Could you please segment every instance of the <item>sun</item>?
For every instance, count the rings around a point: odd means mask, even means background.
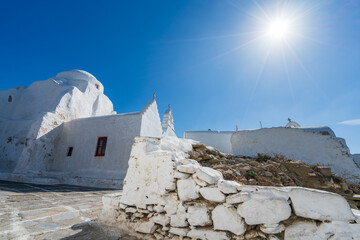
[[[290,29],[290,22],[288,19],[282,18],[277,18],[279,19],[272,20],[268,23],[266,31],[266,34],[273,40],[285,40],[289,37]]]

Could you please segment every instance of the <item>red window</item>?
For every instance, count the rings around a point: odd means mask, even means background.
[[[107,141],[107,137],[99,137],[98,140],[96,149],[95,156],[105,156],[105,153]]]

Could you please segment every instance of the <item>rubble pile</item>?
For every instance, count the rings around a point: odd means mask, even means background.
[[[198,149],[203,147],[197,143],[172,138],[162,139],[138,137],[135,141],[129,163],[129,167],[124,184],[123,194],[108,195],[103,197],[103,207],[102,219],[107,223],[126,229],[130,235],[143,239],[239,239],[269,239],[273,240],[318,239],[340,238],[346,236],[355,239],[360,238],[360,216],[354,214],[346,200],[338,194],[301,187],[277,187],[244,185],[243,183],[224,179],[223,174],[219,171],[209,167],[202,166],[200,159],[208,154],[199,155],[196,160],[186,158]],[[210,157],[207,161],[213,161],[214,157]]]
[[[330,167],[326,166],[320,166],[316,165],[310,166],[299,160],[286,159],[284,156],[278,155],[273,156],[259,154],[256,158],[237,156],[224,154],[213,148],[199,143],[193,145],[193,149],[188,152],[189,158],[197,160],[203,166],[215,169],[221,172],[226,180],[233,180],[248,185],[271,186],[283,187],[284,186],[297,186],[322,190],[337,193],[347,198],[351,207],[356,209],[360,208],[360,201],[352,196],[360,193],[360,185],[347,182],[346,180],[332,173]]]

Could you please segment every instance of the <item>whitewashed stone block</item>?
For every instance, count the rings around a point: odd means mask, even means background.
[[[186,164],[184,165],[179,165],[178,164],[177,169],[179,172],[191,174],[196,172],[196,169],[199,167],[193,164]]]
[[[239,193],[227,196],[226,199],[226,203],[229,204],[237,204],[250,200],[250,193],[248,192],[241,192]]]
[[[346,200],[341,196],[337,194],[328,192],[311,189],[299,188],[291,188],[290,192],[290,196],[294,210],[295,214],[298,216],[324,221],[324,220],[335,221],[351,221],[356,219],[350,208],[350,207]]]
[[[287,201],[283,199],[252,199],[243,203],[238,206],[237,213],[244,218],[246,223],[250,225],[267,224],[276,224],[280,222],[289,218],[291,214],[291,209]]]
[[[164,226],[164,227],[170,223],[170,217],[167,216],[163,214],[158,214],[160,215],[157,215],[151,218],[150,220],[153,221],[153,222],[158,224]]]
[[[230,181],[221,179],[218,182],[218,186],[219,190],[223,192],[225,194],[229,194],[236,193],[238,192],[237,188],[242,185],[234,181]]]
[[[211,220],[208,211],[209,211],[207,207],[205,206],[190,206],[189,208],[188,206],[187,217],[188,221],[191,226],[204,226],[211,225]]]
[[[167,195],[165,198],[166,203],[164,207],[165,212],[166,210],[167,215],[172,215],[176,213],[177,209],[177,207],[179,203],[178,197],[176,193],[174,193]]]
[[[177,212],[176,215],[172,215],[170,218],[170,225],[173,227],[186,227],[188,226],[188,222],[186,221],[187,217],[186,210],[184,206],[180,203],[178,206]]]
[[[150,220],[151,221],[139,221],[134,223],[133,226],[134,230],[138,232],[147,234],[150,233],[154,233],[156,229],[156,226],[154,222]]]
[[[181,172],[175,171],[174,176],[175,179],[186,179],[190,177],[190,176],[191,175],[187,174]]]
[[[199,179],[204,181],[210,184],[214,184],[217,183],[218,180],[223,179],[222,173],[218,171],[208,167],[199,167],[196,171],[197,176]]]
[[[192,179],[196,182],[196,184],[202,187],[204,187],[208,185],[208,183],[204,181],[199,179],[196,174],[196,173],[192,175]]]
[[[171,227],[169,231],[171,233],[175,235],[182,236],[186,236],[189,230],[186,228],[181,228]]]
[[[204,187],[199,190],[199,191],[202,196],[207,200],[210,201],[217,202],[221,203],[225,201],[225,196],[218,188],[214,187]]]
[[[228,240],[229,238],[225,232],[221,232],[209,230],[201,230],[193,229],[188,232],[187,236],[193,239],[210,240]]]
[[[212,218],[213,222],[214,230],[222,230],[229,231],[237,235],[241,235],[245,233],[246,229],[246,227],[244,221],[237,213],[235,208],[233,207],[227,207],[223,205],[218,205],[212,212]]]
[[[297,221],[291,225],[286,228],[285,231],[284,239],[287,240],[310,240],[308,239],[317,240],[325,240],[317,235],[318,226],[317,228],[316,223],[312,222],[302,221]]]
[[[195,180],[189,179],[180,179],[182,180],[178,180],[177,183],[178,194],[181,201],[187,201],[196,199],[199,197],[198,190],[194,181]]]
[[[177,163],[184,165],[188,164],[192,164],[197,166],[201,166],[200,165],[196,160],[190,159],[181,159],[177,161],[179,162]]]
[[[276,234],[284,231],[285,230],[285,226],[282,224],[265,224],[261,226],[260,225],[260,230],[265,233],[268,234]]]

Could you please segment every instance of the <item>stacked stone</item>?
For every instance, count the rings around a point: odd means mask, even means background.
[[[123,201],[107,204],[114,206],[117,222],[126,223],[128,228],[137,232],[142,239],[212,239],[216,240],[229,239],[326,239],[333,236],[335,240],[345,236],[351,239],[360,239],[360,220],[354,215],[345,199],[337,194],[316,190],[297,187],[266,187],[243,185],[233,181],[224,180],[221,172],[208,167],[203,167],[194,159],[173,159],[173,173],[174,183],[172,188],[167,190],[163,196],[159,197],[157,203],[139,207],[126,205]],[[141,189],[134,189],[134,191],[141,191]]]

